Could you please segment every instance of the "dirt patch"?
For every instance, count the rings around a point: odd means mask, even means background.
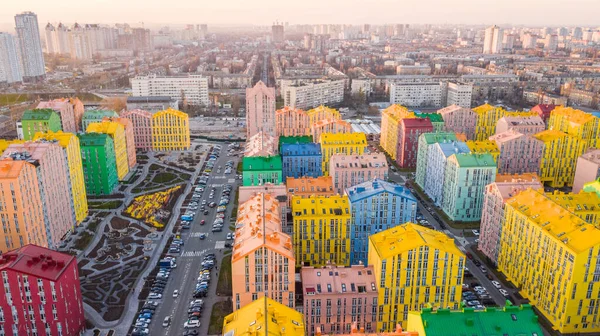
[[[115,217],[111,219],[110,224],[113,229],[117,230],[121,230],[125,229],[130,226],[130,221],[127,220],[119,217]]]

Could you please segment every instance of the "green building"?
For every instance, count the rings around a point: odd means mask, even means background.
[[[425,178],[427,167],[429,145],[440,142],[457,141],[456,133],[444,132],[441,133],[424,133],[419,136],[418,145],[417,160],[416,175],[415,182],[423,189],[425,189]]]
[[[265,183],[282,184],[282,161],[280,155],[265,157],[243,157],[243,186],[253,186],[264,185]]]
[[[54,132],[61,131],[62,129],[60,117],[53,109],[34,109],[25,111],[21,120],[24,140],[32,140],[36,132],[45,132],[50,131]]]
[[[314,142],[311,140],[313,140],[311,135],[307,135],[305,136],[280,136],[279,138],[278,151],[281,152],[282,146],[284,144],[303,144],[310,143]]]
[[[484,310],[476,310],[472,308],[466,308],[462,310],[452,311],[448,309],[439,309],[435,311],[430,308],[424,308],[421,312],[415,311],[408,313],[407,330],[412,332],[417,331],[419,336],[461,336],[465,335],[490,336],[494,335],[503,336],[544,336],[537,317],[530,304],[524,304],[520,306],[507,305],[503,308],[495,308],[489,307]]]
[[[112,139],[108,134],[94,133],[88,133],[86,134],[77,134],[80,141],[81,154],[86,188],[88,194],[95,195],[110,195],[118,184],[116,161],[116,157],[114,149],[114,144]]]
[[[428,118],[431,122],[433,126],[434,130],[434,132],[443,132],[444,130],[444,121],[441,115],[437,113],[415,113],[416,118]]]
[[[600,198],[600,178],[598,178],[598,179],[584,184],[583,189],[584,192],[595,192]]]
[[[102,122],[103,118],[108,117],[118,117],[118,115],[115,111],[109,110],[86,110],[83,115],[82,120],[82,130],[86,131],[89,124],[92,123]]]

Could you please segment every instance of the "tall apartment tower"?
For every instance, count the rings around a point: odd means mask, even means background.
[[[483,54],[495,54],[501,52],[503,47],[503,33],[504,33],[503,29],[495,25],[490,27],[485,30],[485,36],[483,50]]]
[[[279,43],[284,41],[284,28],[283,24],[278,23],[274,23],[272,26],[272,38],[274,43]]]
[[[7,33],[0,32],[0,83],[5,82],[9,84],[22,81],[22,77],[16,45],[13,36]]]
[[[56,28],[51,23],[47,23],[45,27],[45,32],[46,52],[50,54],[56,54],[57,52],[56,39]]]
[[[23,71],[23,79],[26,81],[37,81],[45,78],[45,67],[38,24],[37,15],[32,12],[24,12],[15,16],[15,29],[17,33],[17,40],[20,53],[20,57]]]
[[[275,89],[267,87],[261,80],[252,88],[246,88],[246,115],[247,139],[260,132],[263,132],[271,136],[275,136]]]

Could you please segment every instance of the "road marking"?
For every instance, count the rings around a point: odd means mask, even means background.
[[[235,183],[235,179],[230,179],[229,178],[228,183],[231,184]]]
[[[198,232],[194,232],[190,233],[189,237],[197,238],[202,234],[206,234],[204,235],[208,236],[208,233]]]
[[[181,257],[199,257],[203,255],[208,250],[204,249],[206,250],[198,251],[187,251],[182,254]]]
[[[225,246],[225,241],[217,241],[215,244],[215,249],[223,249]]]

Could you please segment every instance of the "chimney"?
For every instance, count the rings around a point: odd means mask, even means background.
[[[262,317],[262,313],[260,309],[257,309],[256,314],[256,318],[257,320],[261,318]]]

